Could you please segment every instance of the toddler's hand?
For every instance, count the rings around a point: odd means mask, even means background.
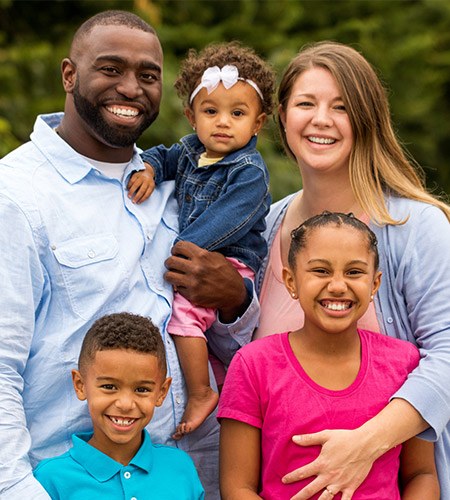
[[[145,170],[138,171],[132,174],[128,183],[127,188],[129,192],[127,197],[131,198],[133,203],[139,204],[149,198],[153,191],[155,187],[154,172],[153,168],[148,163],[144,163],[145,167]]]

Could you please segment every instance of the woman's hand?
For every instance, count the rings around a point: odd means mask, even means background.
[[[283,481],[289,483],[313,476],[318,476],[308,485],[291,500],[307,500],[314,494],[323,490],[320,500],[330,500],[337,493],[342,492],[342,500],[350,500],[355,491],[367,476],[375,460],[394,446],[402,443],[426,429],[428,425],[413,406],[405,400],[395,397],[381,412],[358,428],[353,430],[326,430],[313,434],[292,437],[295,443],[304,446],[321,445],[322,449],[318,458],[312,462],[284,476]]]
[[[250,301],[242,276],[236,270],[232,265],[222,254],[205,250],[190,242],[184,241],[178,241],[172,249],[172,256],[167,259],[165,263],[168,270],[165,275],[165,279],[173,285],[175,290],[191,302],[196,305],[218,309],[220,313],[220,319],[225,323],[233,323],[236,318],[244,313]]]
[[[370,448],[359,428],[354,430],[325,430],[318,433],[292,437],[295,444],[302,446],[322,445],[322,449],[319,457],[309,464],[289,473],[283,478],[283,482],[290,483],[312,476],[317,476],[314,480],[290,500],[306,500],[315,494],[323,491],[318,500],[331,500],[336,493],[342,492],[342,500],[350,500],[355,491],[368,475],[373,463],[380,454]]]

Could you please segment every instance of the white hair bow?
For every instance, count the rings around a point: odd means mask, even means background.
[[[210,67],[205,70],[202,76],[200,84],[195,88],[190,97],[190,104],[203,87],[205,88],[210,95],[218,86],[221,81],[227,90],[228,89],[235,85],[239,81],[244,81],[252,86],[258,94],[263,102],[264,99],[262,93],[256,84],[251,80],[240,77],[237,67],[233,65],[226,65],[222,68],[217,67],[219,66]]]

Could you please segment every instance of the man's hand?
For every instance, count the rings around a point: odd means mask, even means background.
[[[130,178],[127,187],[128,191],[128,197],[132,199],[133,203],[139,204],[143,202],[148,199],[154,190],[155,186],[154,171],[150,164],[143,162],[146,168],[145,170],[137,171],[132,174]]]
[[[165,279],[173,285],[174,289],[195,305],[218,309],[221,321],[225,323],[231,323],[244,313],[250,302],[243,278],[222,254],[205,250],[190,242],[180,241],[172,248],[172,256],[167,259],[165,263],[168,270],[165,275]]]

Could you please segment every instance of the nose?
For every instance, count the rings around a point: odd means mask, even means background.
[[[143,94],[143,90],[139,81],[134,72],[130,71],[124,73],[117,84],[116,89],[119,93],[128,98],[131,99],[135,98]]]
[[[328,291],[333,294],[336,295],[344,294],[346,292],[347,288],[347,284],[343,276],[341,275],[333,275],[330,280],[328,284]]]
[[[228,114],[229,113],[218,113],[217,116],[217,125],[220,127],[228,127],[230,122],[230,118]]]
[[[121,391],[117,396],[117,398],[115,402],[116,407],[120,410],[124,412],[129,411],[129,410],[134,408],[135,404],[135,399],[134,401],[133,393],[128,391]]]
[[[328,106],[323,105],[316,106],[314,115],[312,119],[312,124],[313,124],[319,127],[328,127],[332,126],[332,119],[329,110]]]

